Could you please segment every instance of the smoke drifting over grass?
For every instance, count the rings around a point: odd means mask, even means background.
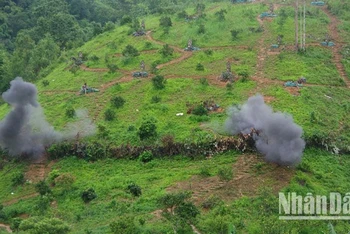
[[[225,126],[226,131],[233,135],[240,133],[247,134],[253,129],[257,130],[258,134],[254,134],[255,145],[259,152],[265,155],[265,159],[268,161],[277,163],[281,165],[293,165],[298,164],[301,160],[302,154],[305,147],[305,141],[301,138],[302,134],[302,128],[293,122],[293,118],[286,114],[278,112],[273,112],[272,108],[265,104],[263,97],[260,95],[255,95],[257,96],[250,97],[247,102],[240,107],[232,107],[229,111],[229,117],[226,121]]]
[[[87,117],[86,113],[81,114],[80,119],[76,122],[67,126],[67,130],[60,132],[55,131],[53,127],[46,121],[43,110],[37,100],[37,90],[35,85],[24,81],[19,77],[10,82],[11,88],[2,94],[3,99],[12,106],[12,110],[10,112],[0,123],[0,146],[3,150],[7,150],[10,155],[15,156],[22,155],[24,154],[33,157],[40,157],[44,152],[46,147],[52,144],[60,141],[73,139],[79,132],[80,136],[92,135],[95,131],[95,127]]]

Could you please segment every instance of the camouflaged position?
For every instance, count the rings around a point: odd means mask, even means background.
[[[220,80],[225,82],[228,81],[232,82],[234,77],[234,76],[231,71],[231,63],[228,61],[226,64],[226,71],[224,72],[222,72],[221,76],[219,78]]]

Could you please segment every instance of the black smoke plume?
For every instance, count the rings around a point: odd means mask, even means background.
[[[0,147],[8,152],[11,156],[27,155],[35,158],[40,157],[48,146],[59,141],[73,139],[80,131],[70,125],[70,131],[57,132],[46,120],[41,107],[37,100],[37,90],[35,85],[24,81],[19,77],[18,77],[10,82],[11,86],[7,91],[2,94],[3,99],[12,106],[12,110],[9,113],[0,123]],[[82,135],[89,135],[95,132],[95,126],[89,122],[87,118],[79,118],[81,119],[72,125],[76,126],[79,125],[84,125],[86,130]],[[82,121],[86,124],[81,124]]]
[[[255,95],[257,96],[250,97],[247,102],[240,107],[232,107],[229,111],[229,117],[226,121],[225,125],[226,131],[233,135],[240,133],[247,134],[251,133],[252,129],[255,129],[257,133],[253,135],[255,141],[255,145],[258,151],[265,155],[265,159],[268,161],[277,163],[281,165],[297,165],[301,160],[302,154],[305,147],[305,142],[301,137],[303,132],[301,127],[294,123],[292,116],[279,112],[273,112],[272,108],[265,104],[263,97],[260,95]]]

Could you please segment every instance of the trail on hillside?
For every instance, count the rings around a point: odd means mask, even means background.
[[[3,228],[9,233],[12,233],[12,231],[9,225],[8,225],[1,223],[0,224],[0,229]]]
[[[333,61],[336,65],[336,67],[339,73],[346,84],[347,87],[350,88],[350,80],[348,76],[347,78],[346,72],[344,66],[341,61],[342,61],[342,56],[341,54],[342,46],[341,42],[340,44],[337,42],[341,41],[340,38],[338,31],[338,25],[339,23],[337,17],[331,14],[331,12],[326,8],[328,7],[322,7],[322,9],[327,15],[330,19],[330,23],[328,27],[328,30],[331,37],[335,42],[335,46],[332,47],[333,57]]]

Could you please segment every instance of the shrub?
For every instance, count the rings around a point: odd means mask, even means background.
[[[193,109],[192,114],[200,116],[207,115],[208,113],[208,111],[202,104],[197,106]]]
[[[204,51],[205,54],[209,56],[211,56],[213,54],[213,50],[209,49],[208,49]]]
[[[239,30],[231,30],[230,33],[231,31],[232,40],[236,40],[237,39],[240,32]]]
[[[153,159],[153,155],[151,151],[143,151],[139,156],[139,160],[144,163],[149,162]]]
[[[139,54],[138,50],[134,47],[130,45],[127,45],[123,51],[122,52],[123,56],[128,57],[135,57],[139,56]]]
[[[132,216],[122,216],[121,218],[116,221],[112,222],[110,225],[111,232],[115,234],[122,234],[120,233],[127,234],[134,234],[136,233],[136,229],[133,218]]]
[[[223,167],[218,170],[218,176],[220,180],[224,181],[228,181],[232,179],[233,177],[233,172],[232,167]]]
[[[225,14],[227,14],[227,11],[225,9],[221,9],[221,10],[215,13],[215,15],[218,19],[220,21],[224,21],[225,19]]]
[[[232,83],[227,83],[226,86],[227,90],[232,90],[233,86]]]
[[[91,55],[89,59],[90,60],[94,62],[97,62],[99,59],[99,57],[95,55]]]
[[[182,11],[177,14],[177,17],[180,19],[187,19],[188,18],[188,14],[187,13],[185,10]]]
[[[115,64],[107,64],[107,68],[108,68],[110,73],[115,73],[116,71],[117,69],[118,71],[118,66]]]
[[[174,212],[177,216],[181,217],[182,219],[189,220],[193,219],[200,213],[197,207],[191,202],[184,202],[175,207]]]
[[[43,80],[42,83],[45,88],[47,86],[51,83],[49,81],[45,80]]]
[[[167,44],[163,45],[163,46],[162,50],[161,48],[159,52],[163,55],[162,56],[166,57],[168,56],[172,56],[174,51],[174,49]]]
[[[249,74],[247,71],[242,71],[237,74],[240,76],[241,76],[241,82],[246,82],[248,80]]]
[[[35,190],[42,196],[46,195],[51,193],[51,190],[48,184],[43,180],[41,181],[39,181],[35,186]]]
[[[130,23],[132,23],[132,18],[128,15],[124,15],[121,20],[120,23],[120,25],[124,25]]]
[[[157,95],[153,96],[152,95],[151,102],[152,103],[159,103],[161,101],[161,97]]]
[[[16,173],[12,179],[11,178],[12,186],[16,186],[24,184],[25,180],[24,175],[23,173],[17,173],[17,175]]]
[[[159,21],[159,26],[164,27],[170,27],[172,26],[172,22],[170,17],[166,16],[162,16]]]
[[[164,89],[165,87],[166,80],[165,80],[163,76],[159,75],[156,75],[156,76],[152,78],[152,83],[155,89]]]
[[[58,144],[54,144],[49,147],[47,151],[51,159],[56,159],[71,155],[73,152],[72,153],[73,146],[71,143],[67,142],[62,142]]]
[[[204,66],[200,63],[199,62],[196,66],[196,70],[199,71],[204,71]]]
[[[80,67],[79,66],[74,64],[74,65],[70,67],[69,71],[75,75],[76,74],[79,69],[80,71]]]
[[[201,85],[205,86],[209,85],[208,80],[206,78],[202,77],[203,78],[199,78],[201,79],[199,80]]]
[[[210,170],[209,172],[209,168],[206,164],[204,165],[200,168],[200,170],[199,175],[205,177],[210,177],[211,175]]]
[[[111,101],[112,105],[117,108],[119,108],[123,106],[125,102],[125,100],[120,96],[118,96],[111,99]]]
[[[155,119],[151,118],[149,119],[144,120],[139,128],[138,135],[141,141],[142,140],[153,138],[157,136],[157,128],[155,123],[156,123]]]
[[[145,50],[146,49],[148,49],[152,48],[152,43],[148,41],[146,41],[144,45]]]
[[[68,173],[63,173],[55,178],[54,181],[55,185],[56,185],[64,189],[64,190],[68,190],[71,189],[72,186],[75,181],[75,177],[72,174]]]
[[[71,118],[73,118],[76,114],[76,113],[73,107],[70,107],[66,109],[66,117]]]
[[[95,199],[96,197],[97,199],[97,196],[93,188],[90,188],[82,192],[81,197],[84,202],[87,203]]]
[[[104,113],[105,120],[108,121],[113,121],[115,119],[116,115],[114,111],[115,110],[109,109],[107,109]]]
[[[113,22],[109,21],[105,24],[103,31],[105,32],[110,31],[111,31],[115,29],[115,24]]]
[[[58,170],[56,169],[52,170],[48,175],[48,180],[50,184],[54,186],[55,184],[55,180],[59,175],[60,177],[60,174]]]
[[[160,61],[157,60],[157,61],[152,62],[151,67],[151,73],[156,74],[158,71],[157,67],[160,62]]]
[[[133,195],[133,196],[137,197],[141,195],[142,195],[141,187],[137,185],[134,183],[130,183],[127,187],[127,191]]]
[[[50,206],[50,201],[49,197],[45,196],[41,196],[36,205],[35,206],[35,210],[39,213],[37,214],[43,215],[47,211]]]
[[[19,230],[24,231],[26,231],[23,233],[39,234],[37,233],[60,234],[64,234],[69,233],[70,229],[68,225],[62,221],[56,218],[35,217],[31,217],[27,219],[26,219],[21,222],[19,226]]]
[[[205,28],[204,24],[200,24],[198,29],[197,32],[199,34],[204,34],[205,32]]]

